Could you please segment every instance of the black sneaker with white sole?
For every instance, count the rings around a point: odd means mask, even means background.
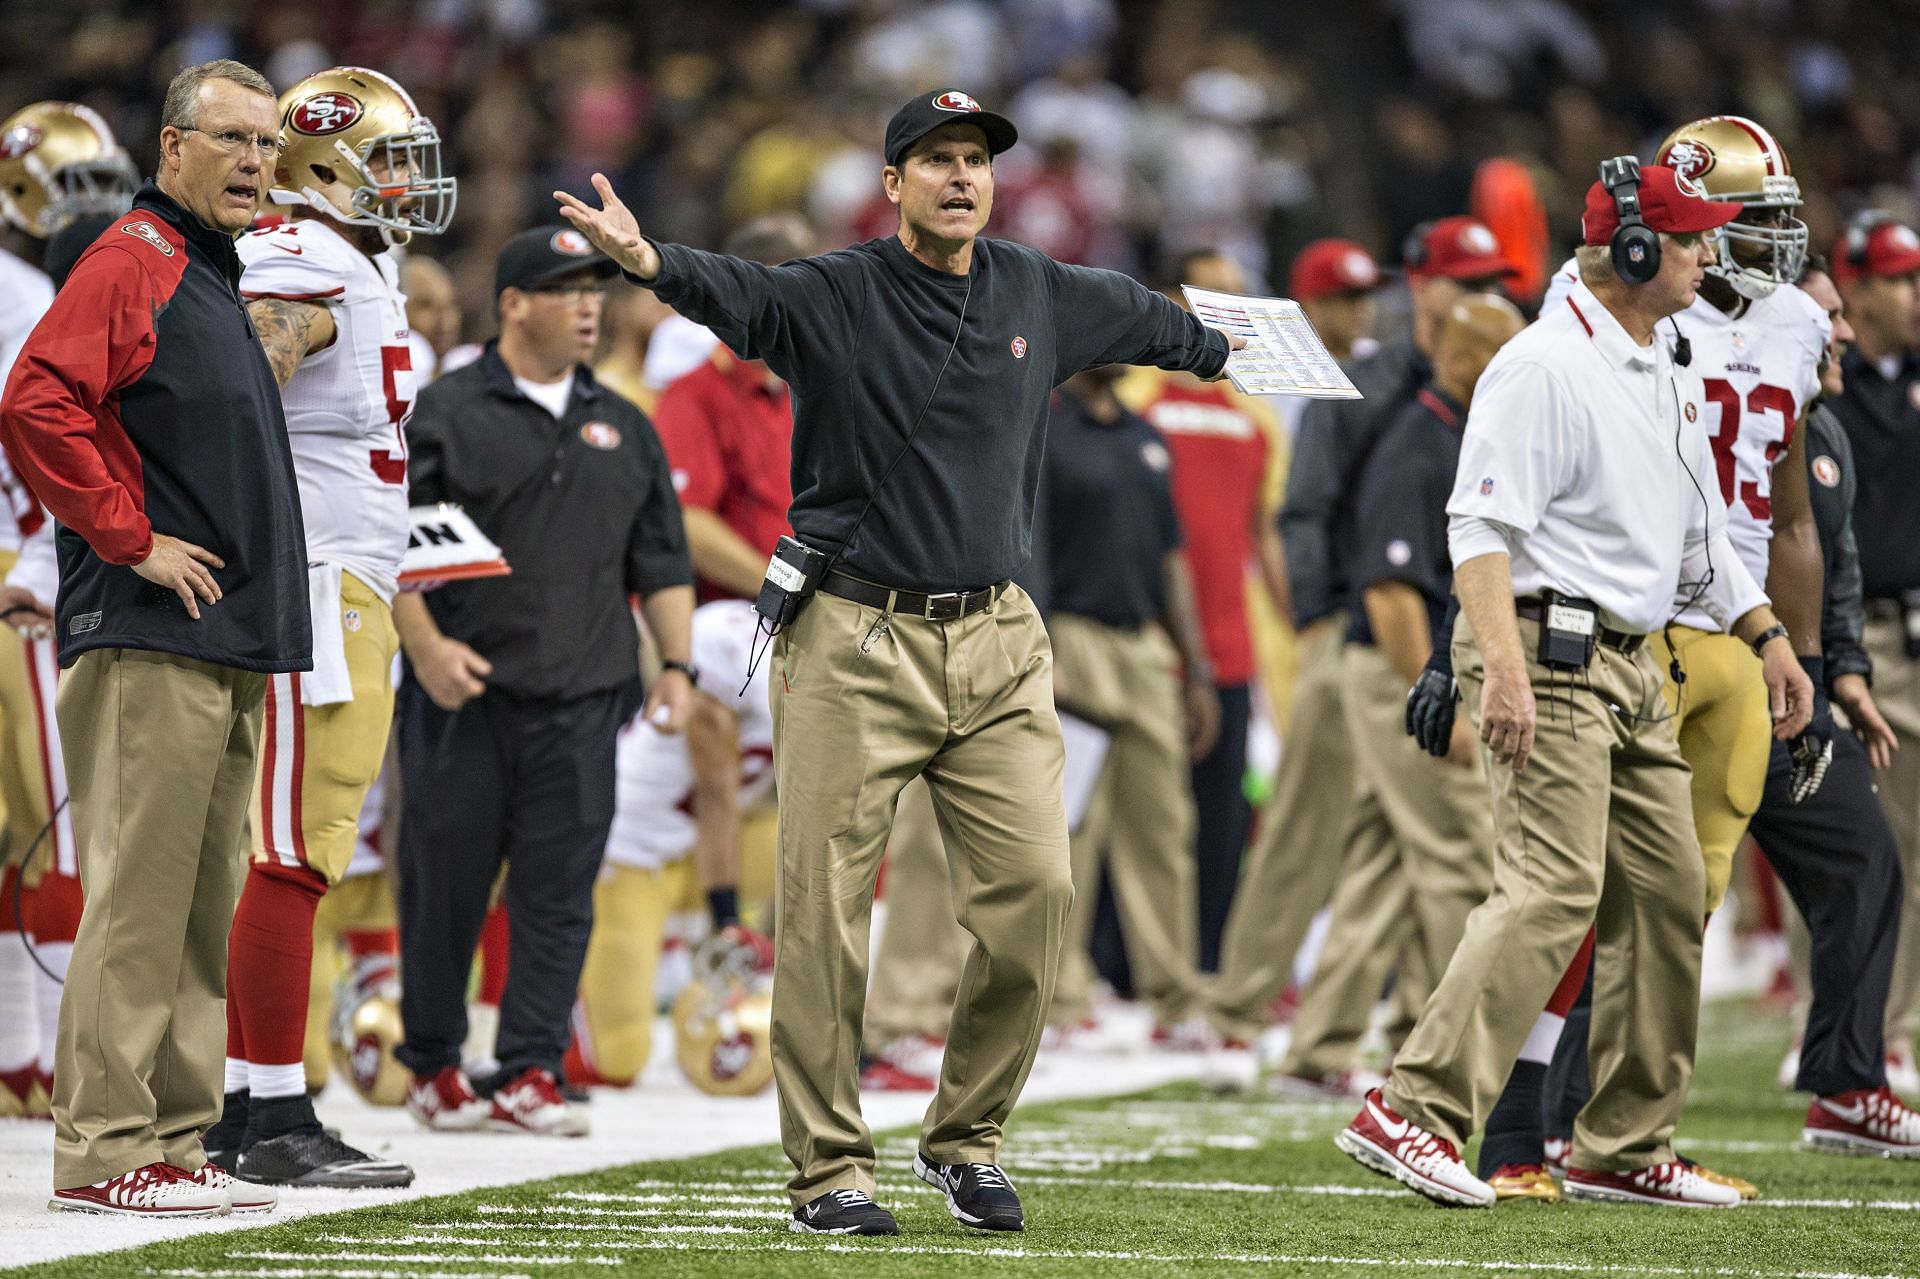
[[[917,1152],[912,1169],[917,1177],[944,1193],[950,1213],[958,1222],[978,1229],[1017,1232],[1024,1229],[1022,1204],[1010,1180],[998,1165],[978,1163],[940,1164]]]
[[[790,1225],[790,1231],[842,1235],[899,1235],[899,1229],[892,1215],[864,1192],[856,1189],[843,1189],[822,1194],[795,1210]]]
[[[236,1173],[241,1179],[261,1184],[328,1187],[352,1189],[406,1187],[415,1179],[413,1169],[401,1162],[377,1158],[342,1142],[337,1135],[316,1125],[254,1142],[240,1154]]]

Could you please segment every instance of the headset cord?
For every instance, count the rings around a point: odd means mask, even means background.
[[[23,913],[24,876],[26,867],[41,844],[46,838],[69,802],[64,797],[18,861],[18,870],[12,886],[11,912],[18,935],[32,962],[48,979],[59,985],[64,985],[64,980],[52,971],[41,958],[26,928]],[[12,865],[11,853],[5,865]]]

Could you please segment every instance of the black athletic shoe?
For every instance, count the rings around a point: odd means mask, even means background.
[[[415,1175],[410,1167],[396,1161],[379,1159],[346,1144],[317,1126],[253,1142],[240,1156],[236,1173],[242,1179],[263,1184],[355,1188],[395,1188],[410,1185]]]
[[[242,1089],[225,1093],[221,1119],[203,1135],[203,1145],[208,1161],[231,1174],[235,1172],[237,1160],[243,1144],[249,1116],[249,1090]]]
[[[1009,1178],[997,1165],[977,1163],[942,1165],[917,1152],[912,1169],[917,1177],[944,1193],[950,1214],[961,1223],[981,1230],[1022,1231],[1024,1227],[1021,1202]]]
[[[892,1215],[873,1201],[864,1191],[843,1189],[824,1194],[795,1210],[790,1226],[790,1231],[842,1235],[899,1235],[899,1229]]]

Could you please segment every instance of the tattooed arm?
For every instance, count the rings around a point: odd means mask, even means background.
[[[305,355],[325,348],[335,340],[336,330],[329,308],[314,303],[262,297],[248,302],[247,309],[279,385],[285,388]]]

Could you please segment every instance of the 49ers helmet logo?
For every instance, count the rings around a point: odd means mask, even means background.
[[[347,128],[360,118],[363,108],[358,99],[343,92],[326,92],[312,96],[297,104],[289,114],[288,123],[298,132],[313,136],[321,136],[339,132]]]
[[[26,155],[38,146],[44,138],[44,132],[34,125],[22,123],[0,136],[0,160],[14,160]]]
[[[1671,147],[1665,160],[1680,178],[1696,183],[1712,171],[1718,161],[1710,146],[1698,139],[1681,139]]]
[[[955,112],[978,112],[982,110],[980,104],[968,95],[958,91],[947,91],[932,100],[932,105],[941,110]]]

